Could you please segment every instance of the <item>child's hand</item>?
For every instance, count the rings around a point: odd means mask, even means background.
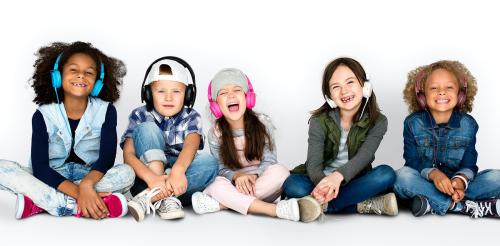
[[[100,219],[105,218],[109,215],[107,208],[101,197],[108,195],[110,193],[99,193],[99,194],[95,191],[91,185],[81,184],[79,186],[79,194],[77,200],[78,209],[84,217],[96,219]]]
[[[159,193],[153,197],[152,197],[151,201],[154,202],[170,196],[172,193],[167,188],[166,181],[168,180],[168,176],[166,175],[153,175],[147,179],[146,182],[150,190],[155,189],[153,188],[159,187],[160,189],[160,193]]]
[[[328,203],[329,202],[337,197],[340,189],[340,185],[344,178],[342,174],[340,172],[336,171],[322,179],[314,189],[311,194],[317,199],[320,204]]]
[[[455,203],[460,201],[464,198],[465,194],[465,186],[464,181],[459,178],[454,178],[451,183],[452,183],[453,188],[455,189],[455,193],[453,194],[452,198]]]
[[[236,173],[234,177],[235,185],[238,191],[239,192],[248,195],[255,195],[255,182],[256,184],[257,175],[253,174],[248,174]]]
[[[456,203],[462,200],[463,199],[465,195],[465,191],[461,189],[455,189],[455,193],[452,196],[453,203],[454,202]]]
[[[169,177],[167,181],[167,189],[168,189],[172,191],[174,195],[178,197],[186,192],[187,186],[188,184],[186,176],[184,172],[177,172],[176,170],[172,169],[172,171],[169,175]]]
[[[436,188],[441,192],[450,196],[451,198],[455,192],[453,187],[451,181],[444,173],[437,169],[434,169],[429,175],[429,179],[432,180]]]

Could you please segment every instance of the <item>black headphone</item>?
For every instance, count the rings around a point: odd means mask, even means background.
[[[167,56],[156,59],[153,63],[152,62],[149,66],[146,71],[144,79],[141,88],[141,102],[145,102],[147,110],[150,111],[153,109],[153,99],[150,84],[144,85],[152,68],[156,63],[162,60],[170,60],[175,61],[179,63],[186,68],[187,68],[191,76],[192,84],[187,85],[186,88],[183,105],[191,109],[195,102],[197,89],[196,88],[195,79],[195,75],[193,70],[189,64],[181,58],[173,56]]]

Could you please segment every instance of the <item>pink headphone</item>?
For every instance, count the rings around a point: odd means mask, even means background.
[[[247,75],[244,76],[247,78],[248,91],[247,91],[245,96],[246,104],[247,109],[251,109],[255,106],[256,100],[256,95],[254,91],[253,87]],[[211,91],[211,87],[212,81],[210,81],[208,88],[208,98],[210,110],[214,116],[218,119],[223,116],[223,114],[217,102],[212,99]]]
[[[417,74],[416,79],[415,89],[416,97],[419,107],[423,110],[427,109],[426,98],[424,92],[421,88],[422,82],[422,80],[425,75],[426,70],[423,70]],[[467,82],[466,78],[458,78],[458,79],[462,84],[463,86],[459,91],[457,98],[457,103],[456,108],[460,108],[464,105],[466,100],[467,86]]]

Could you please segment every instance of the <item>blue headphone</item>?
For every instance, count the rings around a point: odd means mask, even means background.
[[[51,75],[52,86],[56,89],[60,88],[62,85],[62,77],[60,72],[58,68],[59,67],[59,63],[62,56],[62,54],[59,54],[54,65],[53,70],[50,71]],[[102,89],[103,85],[103,80],[105,75],[104,70],[104,66],[102,62],[100,64],[100,74],[99,78],[95,83],[93,88],[90,94],[90,96],[97,97]]]

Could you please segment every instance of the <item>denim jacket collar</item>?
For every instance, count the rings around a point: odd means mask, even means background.
[[[459,113],[454,110],[448,122],[445,127],[451,129],[460,128],[460,113]],[[430,129],[435,128],[439,128],[434,119],[429,111],[424,111],[423,118],[424,116],[424,124],[426,128]]]

